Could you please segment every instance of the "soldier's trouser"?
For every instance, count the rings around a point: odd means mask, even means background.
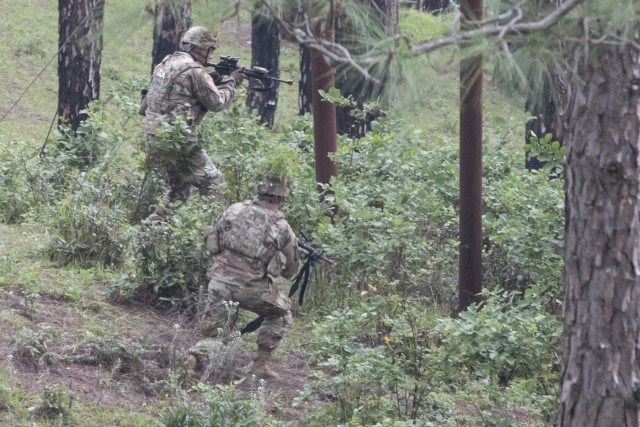
[[[198,150],[190,160],[191,164],[189,168],[190,172],[186,174],[182,172],[175,165],[168,165],[166,172],[166,179],[171,189],[162,196],[162,203],[155,210],[155,215],[164,216],[166,213],[166,208],[171,202],[180,201],[185,202],[190,198],[192,185],[198,188],[200,194],[204,196],[209,195],[214,187],[224,183],[224,176],[215,166],[204,151]]]
[[[225,324],[229,324],[229,311],[222,301],[233,301],[239,303],[239,307],[253,312],[265,319],[258,331],[257,342],[259,348],[273,350],[278,346],[286,330],[291,322],[291,302],[287,295],[280,291],[276,285],[269,279],[259,282],[253,282],[246,284],[234,284],[221,282],[213,279],[209,283],[207,299],[201,325],[202,332],[205,337],[214,337],[218,335],[218,328],[224,328]]]

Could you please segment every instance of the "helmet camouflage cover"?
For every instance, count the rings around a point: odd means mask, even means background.
[[[194,46],[206,49],[211,48],[217,48],[218,46],[217,38],[215,33],[201,26],[195,26],[186,31],[181,40],[181,48],[184,50],[188,50],[192,46]]]
[[[264,175],[260,181],[257,185],[257,194],[262,195],[270,195],[283,197],[287,197],[290,195],[290,191],[292,183],[288,177],[281,178],[270,175]]]

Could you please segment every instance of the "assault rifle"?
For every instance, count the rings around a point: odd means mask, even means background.
[[[290,85],[294,84],[293,80],[283,80],[275,77],[268,74],[268,70],[262,67],[255,66],[251,68],[244,68],[242,72],[245,75],[250,79],[254,79],[260,82],[261,86],[255,87],[249,87],[249,89],[256,91],[265,91],[271,89],[276,81]],[[205,66],[212,67],[222,76],[229,75],[234,71],[241,67],[238,64],[240,58],[226,55],[222,55],[220,58],[220,62],[214,63],[209,62],[205,64]]]
[[[288,295],[291,299],[298,289],[300,287],[300,293],[298,303],[302,305],[305,292],[306,291],[311,271],[315,263],[319,260],[324,261],[326,265],[331,266],[335,265],[334,261],[322,254],[322,252],[317,250],[305,243],[298,242],[298,248],[307,254],[307,257],[301,269],[293,280],[293,284],[290,289]],[[242,334],[249,333],[258,329],[264,320],[264,317],[260,316],[249,323],[239,332]],[[302,286],[300,286],[300,282],[302,282]]]

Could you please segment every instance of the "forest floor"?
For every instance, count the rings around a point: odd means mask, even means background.
[[[51,425],[42,416],[45,410],[60,410],[56,405],[68,404],[72,414],[68,425],[87,426],[92,425],[155,426],[169,408],[186,403],[195,403],[202,398],[202,384],[213,388],[229,384],[243,392],[241,399],[248,399],[263,406],[273,421],[294,422],[302,419],[308,403],[294,404],[306,384],[313,380],[309,362],[304,356],[309,318],[297,317],[275,356],[271,366],[281,377],[261,383],[248,374],[255,348],[255,334],[243,335],[220,370],[207,373],[200,369],[194,373],[184,367],[184,352],[200,339],[196,320],[168,307],[151,307],[138,303],[116,301],[109,291],[108,275],[101,275],[99,271],[58,267],[40,256],[44,242],[38,230],[23,226],[0,225],[0,426]],[[543,425],[539,417],[526,410],[512,407],[494,407],[491,411],[499,414],[505,425],[524,426]],[[456,409],[464,418],[478,421],[467,425],[485,425],[482,420],[487,411],[471,401],[456,400]],[[244,312],[235,326],[241,327],[253,314]],[[64,392],[56,398],[57,389]]]
[[[280,349],[275,352],[272,367],[281,377],[260,383],[248,373],[255,350],[255,334],[248,334],[240,338],[240,344],[235,346],[227,364],[218,372],[205,373],[201,368],[194,373],[185,368],[183,362],[185,351],[200,339],[196,320],[168,307],[153,308],[137,303],[120,303],[108,295],[108,285],[100,276],[81,269],[74,271],[59,268],[39,258],[37,248],[31,253],[30,243],[39,240],[37,235],[0,223],[0,382],[6,384],[0,390],[0,425],[16,425],[16,403],[11,398],[20,393],[22,402],[18,405],[31,412],[41,411],[45,394],[63,387],[67,396],[73,396],[73,405],[83,407],[87,405],[107,412],[139,413],[158,419],[168,406],[176,405],[178,395],[184,398],[199,381],[209,385],[234,383],[236,388],[255,396],[259,388],[274,419],[293,420],[300,408],[293,408],[292,402],[308,381],[308,364],[297,351],[288,351],[287,336]],[[299,325],[292,332],[294,343],[303,326]],[[119,425],[141,425],[133,422]]]

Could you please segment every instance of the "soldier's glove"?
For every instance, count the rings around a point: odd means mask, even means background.
[[[214,83],[218,84],[219,83],[223,80],[223,76],[215,70],[210,73],[209,74],[212,79],[213,79]]]
[[[244,68],[242,67],[233,71],[230,75],[230,77],[234,79],[236,83],[236,86],[241,84],[244,81],[245,77],[244,72]]]

